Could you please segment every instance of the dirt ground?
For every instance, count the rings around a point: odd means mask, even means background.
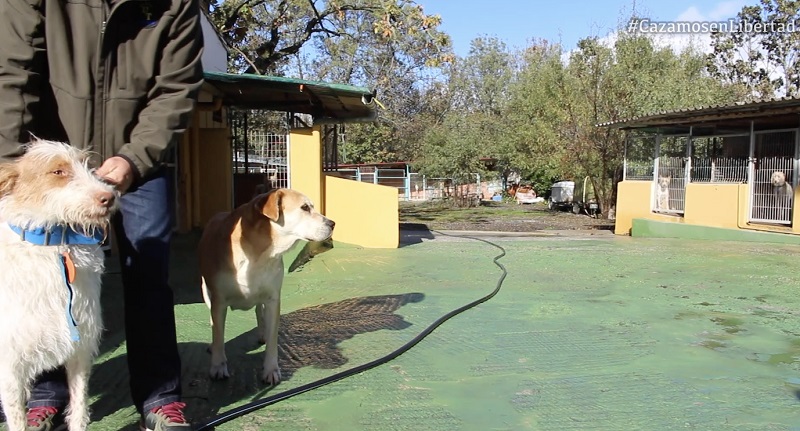
[[[519,205],[512,202],[491,202],[483,201],[479,207],[467,208],[456,208],[443,203],[428,202],[424,203],[402,202],[400,206],[400,217],[401,227],[405,229],[457,230],[478,231],[521,232],[531,232],[545,230],[614,230],[614,219],[594,218],[584,214],[574,214],[569,211],[548,209],[545,203]]]

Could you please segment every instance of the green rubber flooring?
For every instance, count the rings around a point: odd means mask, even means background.
[[[800,430],[800,246],[734,242],[619,237],[608,234],[568,236],[544,235],[483,237],[505,248],[507,255],[499,260],[509,271],[501,291],[492,299],[449,320],[416,347],[387,364],[287,400],[217,427],[217,430],[416,430]],[[405,344],[440,316],[491,292],[502,273],[491,261],[500,251],[484,242],[430,234],[411,237],[399,249],[373,250],[338,243],[286,277],[283,293],[279,356],[284,382],[270,390],[258,381],[263,351],[256,339],[254,311],[228,312],[227,353],[233,377],[220,383],[208,379],[210,329],[207,311],[200,294],[194,254],[196,235],[176,238],[172,273],[188,415],[197,423],[242,404],[317,380],[380,357]],[[129,401],[118,275],[110,264],[104,299],[108,331],[92,377],[93,430],[133,430],[137,417]]]

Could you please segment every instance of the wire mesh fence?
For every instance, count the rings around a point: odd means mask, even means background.
[[[250,162],[257,167],[259,173],[266,175],[267,179],[274,188],[285,187],[289,187],[289,177],[288,148],[289,142],[288,135],[284,133],[259,132],[251,132],[249,136],[250,149]]]
[[[747,181],[747,174],[749,161],[748,158],[714,157],[710,158],[702,157],[691,157],[691,182],[700,183],[743,183]]]
[[[359,166],[354,168],[347,167],[345,168],[341,167],[336,170],[336,175],[340,177],[357,181],[392,187],[397,188],[399,198],[404,199],[413,199],[413,195],[412,176],[418,175],[401,168],[382,168],[374,166]]]
[[[626,180],[653,180],[654,158],[656,142],[656,135],[647,135],[645,136],[633,135],[626,141],[625,168],[624,174]]]
[[[748,134],[738,134],[734,135],[691,137],[691,164],[690,181],[697,183],[742,183],[747,181],[750,139]]]

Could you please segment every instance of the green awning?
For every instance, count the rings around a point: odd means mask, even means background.
[[[206,82],[224,94],[224,103],[228,106],[249,109],[259,109],[308,114],[312,115],[315,123],[336,122],[373,121],[377,116],[375,105],[375,91],[362,87],[282,77],[250,74],[233,74],[217,72],[204,72]]]

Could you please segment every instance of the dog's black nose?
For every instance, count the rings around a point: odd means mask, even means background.
[[[334,228],[335,226],[335,222],[333,220],[329,219],[328,218],[327,223],[330,228]]]

